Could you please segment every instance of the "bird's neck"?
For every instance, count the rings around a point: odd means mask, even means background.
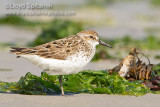
[[[98,46],[98,42],[92,41],[87,41],[87,42],[91,47],[95,49],[96,47],[97,44]]]

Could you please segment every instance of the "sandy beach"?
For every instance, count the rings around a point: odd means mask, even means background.
[[[96,94],[98,95],[84,94],[67,95],[63,96],[54,96],[32,95],[28,95],[10,94],[0,94],[0,106],[3,107],[18,107],[16,106],[25,107],[159,107],[159,103],[160,95],[149,94],[142,96],[138,97],[132,96],[128,96],[110,95],[102,95]]]

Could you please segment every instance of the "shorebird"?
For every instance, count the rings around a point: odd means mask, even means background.
[[[60,82],[61,94],[64,95],[64,93],[62,83],[62,75],[66,74],[70,74],[77,73],[85,66],[89,63],[95,54],[96,49],[96,45],[100,44],[111,48],[112,47],[108,44],[100,40],[97,33],[95,31],[91,30],[85,30],[87,31],[82,31],[76,34],[77,35],[72,35],[61,39],[49,42],[35,47],[29,48],[24,48],[14,47],[10,47],[13,49],[9,51],[17,55],[17,57],[21,57],[27,59],[44,70],[47,73],[51,75],[60,75],[59,82]]]

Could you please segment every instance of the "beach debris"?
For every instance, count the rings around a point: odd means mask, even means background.
[[[152,68],[154,65],[150,63],[150,61],[143,53],[138,51],[136,48],[132,48],[131,51],[130,51],[128,56],[120,62],[120,64],[112,69],[109,70],[110,73],[114,72],[118,72],[118,73],[120,76],[130,80],[150,80],[151,78],[151,73],[155,71],[152,71]],[[146,64],[146,62],[141,61],[138,55],[140,54],[145,57],[147,58],[148,62],[148,64]]]
[[[151,89],[149,90],[156,91],[160,91],[160,76],[156,76],[154,77],[149,81],[143,81],[142,84],[145,85]]]
[[[113,72],[117,72],[121,77],[125,78],[130,81],[132,81],[141,80],[143,85],[145,85],[151,89],[151,90],[156,91],[160,91],[160,76],[158,75],[157,75],[160,70],[160,65],[157,65],[151,64],[149,58],[135,48],[132,48],[131,51],[130,51],[128,56],[120,62],[120,64],[112,69],[109,70],[110,74],[115,73]],[[143,60],[140,60],[139,56],[141,53],[142,57],[146,57],[148,61],[148,65],[147,63],[146,65],[147,62],[141,61]],[[154,67],[158,67],[157,70],[155,69],[154,68]]]
[[[136,54],[137,56],[136,48],[133,48],[129,54],[129,56],[128,56],[122,61],[121,66],[121,67],[118,73],[121,77],[125,77],[126,76],[128,72],[133,72],[134,74],[134,69],[136,66]]]

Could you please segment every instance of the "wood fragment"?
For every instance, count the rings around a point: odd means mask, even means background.
[[[132,79],[139,80],[147,80],[151,79],[151,74],[153,65],[149,63],[151,62],[150,61],[149,58],[145,56],[142,52],[137,52],[137,49],[136,48],[132,48],[132,50],[130,51],[128,56],[120,62],[120,64],[112,69],[109,70],[110,73],[114,72],[118,72],[118,74],[122,77],[124,77],[128,79],[129,80],[134,80]],[[137,56],[140,54],[147,58],[149,64],[147,65],[145,62],[141,61],[139,57]]]

